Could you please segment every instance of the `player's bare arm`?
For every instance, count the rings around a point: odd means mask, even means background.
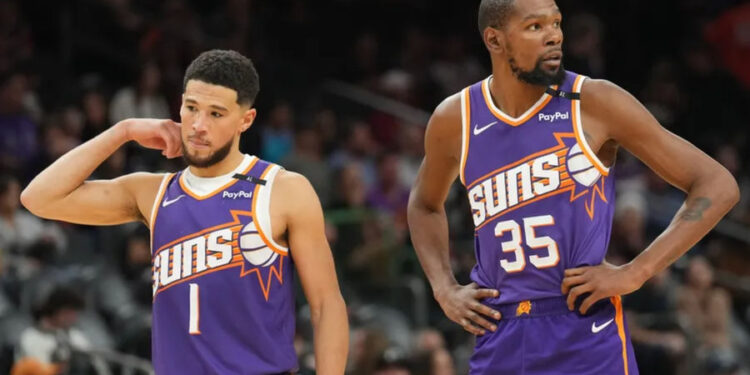
[[[310,306],[314,331],[314,345],[316,368],[317,374],[343,374],[346,366],[349,334],[346,306],[341,295],[331,251],[325,235],[322,209],[314,189],[305,177],[294,172],[281,171],[276,179],[271,197],[271,208],[274,236],[279,243],[288,243],[308,302]]]
[[[465,286],[459,285],[453,275],[449,258],[449,230],[444,205],[451,186],[459,174],[461,147],[461,128],[460,95],[456,94],[446,99],[437,107],[428,124],[425,137],[425,156],[409,198],[408,219],[412,241],[421,264],[432,287],[434,296],[449,319],[463,326],[465,330],[476,335],[482,335],[488,330],[494,331],[497,327],[484,317],[500,319],[500,314],[478,301],[483,298],[499,296],[498,291],[493,289],[480,289],[475,282]]]
[[[98,166],[120,147],[129,141],[135,141],[146,147],[162,150],[165,156],[172,158],[181,155],[179,126],[170,120],[140,119],[129,119],[118,123],[91,140],[75,148],[58,159],[32,180],[21,195],[21,201],[28,210],[41,217],[88,225],[111,225],[134,221],[147,221],[162,175],[148,173],[134,173],[110,180],[86,180]]]
[[[568,307],[573,309],[575,300],[584,293],[591,293],[581,304],[580,311],[584,314],[595,301],[610,296],[629,293],[637,289],[653,275],[669,266],[711,230],[739,199],[737,183],[728,171],[716,161],[688,142],[663,128],[651,114],[631,95],[612,83],[601,80],[586,80],[581,93],[582,123],[592,150],[606,150],[612,142],[622,145],[669,183],[687,193],[686,200],[666,230],[638,256],[628,264],[618,267],[608,264],[566,270],[561,292],[568,295]]]

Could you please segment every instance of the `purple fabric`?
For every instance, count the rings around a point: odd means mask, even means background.
[[[625,357],[623,357],[623,342],[618,331],[621,321],[625,332],[627,328],[624,317],[619,321],[614,304],[607,299],[595,310],[584,316],[574,312],[547,315],[543,313],[538,316],[522,315],[518,318],[507,314],[498,323],[496,332],[490,332],[477,338],[474,352],[470,360],[470,375],[499,374],[533,375],[639,375],[630,339],[625,335]],[[531,311],[535,309],[535,302],[531,300]],[[625,369],[625,358],[627,358],[627,373]],[[564,299],[560,298],[560,303],[564,306]],[[515,311],[517,304],[512,304]]]
[[[297,369],[297,360],[293,344],[295,329],[293,264],[289,255],[273,256],[264,264],[253,264],[243,255],[266,246],[252,241],[242,242],[243,235],[257,235],[251,203],[260,189],[267,188],[241,179],[212,196],[198,201],[180,186],[178,173],[171,180],[163,197],[158,202],[159,206],[152,234],[153,263],[155,272],[153,315],[152,359],[157,374],[263,374],[287,372]],[[198,322],[199,334],[190,333],[191,283],[198,286]],[[247,174],[259,178],[270,164],[259,160]],[[191,274],[186,275],[183,250],[189,249],[192,260]],[[206,237],[205,252],[186,241]],[[168,273],[162,273],[160,264],[164,256],[169,256]],[[231,250],[217,251],[217,244],[231,244]],[[180,272],[180,277],[172,282],[168,278]],[[182,259],[175,266],[178,250]]]

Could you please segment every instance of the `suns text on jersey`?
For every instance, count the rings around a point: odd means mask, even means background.
[[[537,200],[570,184],[570,178],[565,169],[565,150],[561,151],[555,151],[527,160],[511,164],[479,179],[468,187],[468,195],[475,227],[479,227],[485,222],[527,202]]]
[[[169,286],[192,276],[197,276],[231,263],[233,259],[233,241],[236,237],[236,232],[241,226],[224,228],[192,237],[163,249],[154,255],[153,264],[153,293],[156,294],[158,290]]]

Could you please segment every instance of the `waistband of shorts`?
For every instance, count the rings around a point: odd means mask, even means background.
[[[501,313],[501,320],[524,318],[530,318],[543,316],[558,315],[570,313],[580,314],[578,311],[581,299],[576,302],[576,309],[572,311],[568,309],[567,302],[567,296],[552,297],[501,304],[484,303],[488,306]],[[611,303],[609,299],[603,299],[594,304],[586,314],[590,316]]]

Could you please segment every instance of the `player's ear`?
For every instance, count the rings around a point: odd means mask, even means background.
[[[501,30],[496,29],[492,27],[486,27],[483,33],[483,39],[486,46],[490,53],[500,53],[504,52],[504,39],[505,37]]]
[[[242,117],[242,121],[240,129],[240,133],[246,131],[253,123],[257,115],[257,111],[256,109],[251,107],[246,110],[245,111]]]

